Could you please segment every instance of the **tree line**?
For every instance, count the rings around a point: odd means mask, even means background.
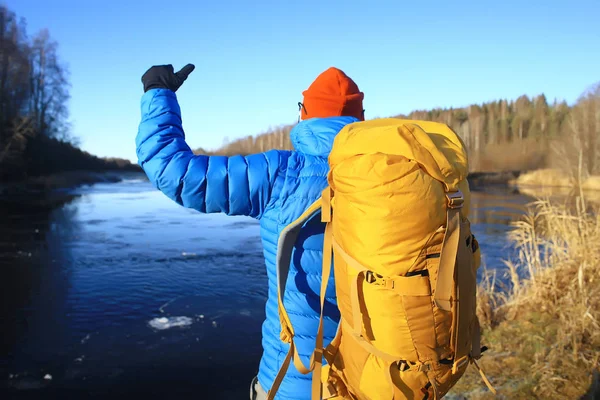
[[[77,140],[70,135],[68,119],[69,82],[67,69],[58,56],[58,45],[51,37],[48,30],[43,30],[30,37],[27,32],[25,19],[19,17],[5,6],[0,5],[0,180],[16,180],[28,177],[69,170],[136,169],[128,161],[117,159],[108,160],[96,157],[77,148]]]
[[[407,115],[398,114],[392,117],[433,121],[447,124],[464,140],[469,153],[471,171],[520,171],[546,167],[556,167],[567,168],[571,173],[581,169],[585,174],[600,174],[600,152],[598,139],[600,135],[600,83],[591,86],[571,107],[565,101],[549,103],[544,94],[531,98],[524,95],[513,101],[501,100],[455,108],[440,108],[432,110],[416,110]],[[293,149],[289,136],[292,125],[285,125],[255,136],[248,136],[225,144],[220,149],[210,152],[203,149],[196,150],[197,154],[216,154],[229,155],[261,152],[271,149]]]

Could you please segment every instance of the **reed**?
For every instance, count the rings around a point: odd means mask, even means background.
[[[482,324],[484,341],[492,350],[485,353],[480,363],[498,391],[498,398],[523,399],[567,399],[590,398],[599,395],[598,370],[600,355],[600,215],[596,206],[588,206],[582,192],[575,204],[557,203],[542,199],[532,203],[523,219],[514,223],[509,239],[516,247],[516,254],[505,262],[509,285],[501,286],[495,273],[483,269],[483,278],[480,283],[478,313]],[[449,398],[487,399],[495,397],[482,386],[475,368],[470,368],[466,375],[452,391]]]

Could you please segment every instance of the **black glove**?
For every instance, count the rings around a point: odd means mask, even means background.
[[[144,88],[144,93],[151,89],[163,88],[171,90],[174,92],[179,88],[195,68],[194,64],[188,64],[182,68],[179,72],[175,73],[172,64],[167,65],[154,66],[147,70],[142,77],[142,81]]]

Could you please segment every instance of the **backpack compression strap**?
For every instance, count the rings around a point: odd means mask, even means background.
[[[442,246],[438,271],[438,277],[434,299],[439,308],[448,311],[452,311],[452,302],[460,299],[452,299],[452,289],[454,284],[456,264],[461,262],[456,258],[459,256],[458,247],[460,245],[461,229],[460,211],[464,203],[464,196],[460,190],[446,190],[447,204],[447,215],[446,232]],[[489,390],[496,395],[496,391],[487,378],[481,367],[475,361],[481,357],[481,342],[479,321],[475,315],[475,325],[473,331],[472,345],[470,354],[455,361],[452,370],[454,374],[461,363],[466,362],[472,363],[475,366]],[[474,253],[479,257],[478,250]]]
[[[313,399],[316,390],[320,399],[321,384],[320,380],[323,352],[323,313],[325,294],[331,269],[331,251],[324,251],[323,262],[323,274],[320,297],[321,309],[315,349],[310,359],[309,368],[305,367],[300,358],[294,339],[295,335],[291,321],[283,303],[284,294],[290,267],[292,252],[297,238],[304,223],[321,211],[322,201],[320,197],[298,218],[283,229],[279,238],[276,264],[278,291],[278,308],[281,326],[281,340],[291,345],[282,365],[267,395],[267,400],[272,400],[281,384],[292,360],[297,370],[303,374],[308,374],[315,368],[315,375],[313,379]],[[325,238],[330,237],[330,224],[326,225]]]
[[[452,311],[452,302],[457,299],[452,299],[457,253],[461,234],[460,230],[461,226],[460,221],[460,211],[464,203],[464,198],[461,190],[446,190],[447,204],[447,212],[446,233],[443,241],[438,270],[438,276],[434,298],[435,302],[440,309],[447,311]]]

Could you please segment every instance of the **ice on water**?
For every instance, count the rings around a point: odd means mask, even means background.
[[[148,324],[153,328],[159,330],[164,330],[169,329],[175,327],[182,327],[191,325],[193,321],[191,318],[183,316],[178,316],[174,317],[161,317],[152,319]]]

